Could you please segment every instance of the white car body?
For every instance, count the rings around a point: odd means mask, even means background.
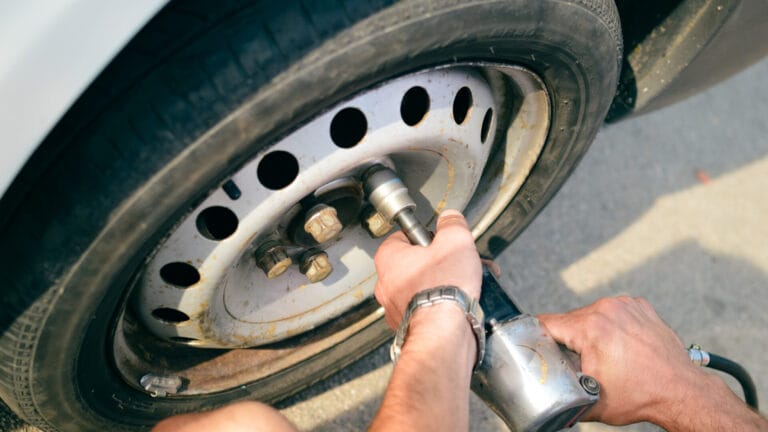
[[[13,2],[7,1],[0,4],[0,129],[0,196],[5,193],[30,156],[73,103],[100,72],[138,31],[154,16],[168,0],[134,0],[126,2],[95,0],[52,0],[48,1]]]

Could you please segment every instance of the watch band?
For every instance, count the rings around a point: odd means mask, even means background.
[[[406,339],[410,318],[417,309],[447,302],[453,303],[463,311],[471,327],[477,342],[477,359],[473,370],[477,370],[483,360],[485,349],[484,313],[477,300],[472,298],[456,286],[442,286],[421,291],[414,296],[409,303],[397,331],[390,350],[390,357],[395,364],[401,353],[402,347]]]

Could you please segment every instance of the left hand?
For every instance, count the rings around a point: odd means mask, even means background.
[[[671,328],[661,319],[646,299],[622,296],[613,298],[603,298],[588,306],[563,314],[551,314],[539,315],[540,320],[555,339],[581,355],[582,372],[596,378],[601,386],[600,400],[586,416],[584,420],[594,420],[613,425],[625,425],[641,421],[650,421],[656,424],[668,424],[659,416],[679,412],[680,403],[688,400],[692,389],[697,389],[707,380],[705,372],[691,363],[683,344]]]

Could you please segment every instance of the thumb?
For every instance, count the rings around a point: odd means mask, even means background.
[[[474,246],[474,239],[469,229],[467,221],[461,213],[455,210],[444,210],[441,214],[437,221],[435,237],[433,243],[437,249],[463,247],[470,245]]]
[[[447,209],[442,212],[439,217],[436,223],[436,230],[438,233],[442,230],[452,227],[459,227],[465,230],[469,230],[468,224],[462,213],[456,210],[451,209]]]

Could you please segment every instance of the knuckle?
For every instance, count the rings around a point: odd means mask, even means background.
[[[604,305],[603,312],[618,319],[630,315],[640,307],[634,298],[629,296],[624,295],[609,299],[609,301]]]
[[[619,310],[623,308],[625,304],[622,300],[622,297],[606,297],[602,298],[595,302],[595,309],[600,312],[611,313]]]
[[[655,311],[655,310],[651,303],[646,298],[642,297],[635,297],[634,299],[637,304],[648,311]]]
[[[589,335],[593,335],[596,337],[600,337],[608,333],[615,327],[612,319],[607,314],[600,312],[595,312],[586,316],[585,321],[585,328],[587,329],[586,333]]]
[[[438,219],[438,222],[442,221],[455,220],[460,221],[466,224],[466,221],[462,213],[456,210],[452,209],[449,209],[442,211]]]
[[[436,224],[439,231],[458,231],[456,232],[468,231],[468,225],[464,217],[459,214],[455,215],[441,216],[438,220]]]

